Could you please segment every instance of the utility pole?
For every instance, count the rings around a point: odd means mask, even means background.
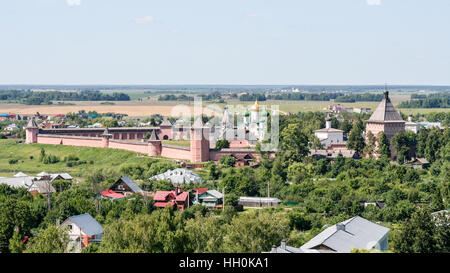
[[[224,211],[225,203],[225,188],[224,186],[222,190],[223,198],[223,202],[222,211]]]

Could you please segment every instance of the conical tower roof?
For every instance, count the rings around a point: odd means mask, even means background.
[[[202,118],[200,115],[195,121],[193,125],[193,128],[203,128],[204,126],[202,119]]]
[[[27,128],[38,128],[38,126],[34,118],[32,118],[28,123],[26,127]]]
[[[386,122],[391,121],[396,122],[403,121],[403,119],[401,115],[396,111],[389,97],[389,92],[385,90],[383,99],[381,102],[369,119],[369,121]]]
[[[159,141],[159,139],[155,132],[155,130],[152,130],[151,137],[150,135],[149,141]]]

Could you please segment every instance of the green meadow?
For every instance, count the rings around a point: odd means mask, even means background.
[[[15,140],[0,140],[0,176],[6,177],[10,177],[19,172],[23,172],[28,175],[35,175],[43,171],[50,173],[59,173],[66,172],[78,179],[84,179],[95,170],[116,168],[118,170],[122,167],[131,164],[145,165],[146,162],[152,159],[145,155],[123,150],[96,148],[57,145],[35,144],[16,144]],[[59,158],[60,162],[52,164],[44,164],[39,160],[42,147],[47,155],[53,155]],[[63,160],[68,156],[75,156],[79,158],[79,161],[86,161],[86,163],[69,168]],[[10,164],[10,159],[18,160],[16,164]],[[165,160],[170,161],[167,159],[160,159]]]

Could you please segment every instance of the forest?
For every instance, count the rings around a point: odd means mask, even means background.
[[[88,91],[72,92],[50,91],[40,92],[28,90],[0,90],[0,100],[15,101],[28,105],[32,105],[51,104],[55,101],[123,101],[128,101],[131,99],[127,94],[123,93],[114,92],[112,95],[103,93],[99,91]]]

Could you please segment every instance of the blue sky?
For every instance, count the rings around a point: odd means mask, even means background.
[[[0,0],[0,84],[385,84],[415,84],[450,85],[450,0],[202,0]]]

